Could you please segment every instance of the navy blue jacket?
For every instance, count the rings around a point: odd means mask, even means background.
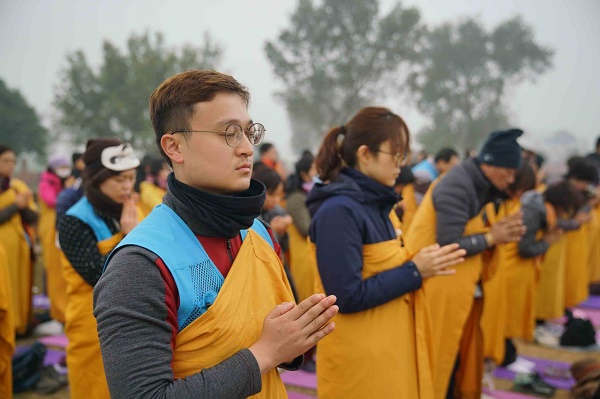
[[[396,238],[396,233],[388,216],[393,206],[401,198],[390,188],[382,185],[352,168],[344,168],[337,180],[325,185],[318,184],[309,192],[306,203],[312,217],[309,229],[310,240],[317,245],[317,258],[319,273],[326,293],[336,295],[339,308],[341,313],[357,312],[377,306],[420,288],[423,281],[414,263],[410,261],[364,280],[362,279],[363,257],[363,245],[388,241]]]

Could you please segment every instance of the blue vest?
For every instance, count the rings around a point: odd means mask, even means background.
[[[177,286],[180,302],[178,310],[178,330],[180,331],[204,313],[214,302],[224,282],[224,278],[197,238],[181,218],[170,208],[164,204],[160,204],[131,232],[120,242],[107,258],[105,268],[116,251],[123,246],[134,245],[144,248],[154,253],[161,258],[169,270]],[[261,221],[256,218],[251,228],[270,244],[274,246],[268,231]],[[241,230],[240,233],[243,241],[247,234],[247,230]]]
[[[66,215],[74,216],[91,227],[98,241],[102,241],[109,238],[113,235],[110,230],[105,221],[103,220],[97,215],[88,199],[84,195],[80,200],[67,210]]]

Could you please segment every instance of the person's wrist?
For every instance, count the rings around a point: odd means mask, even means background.
[[[255,358],[259,366],[260,372],[262,374],[264,374],[277,366],[272,360],[258,342],[248,348]]]
[[[493,236],[490,232],[486,232],[484,236],[484,239],[486,243],[486,246],[487,248],[491,248],[495,245],[495,241]]]

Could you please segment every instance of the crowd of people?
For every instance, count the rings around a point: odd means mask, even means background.
[[[433,154],[413,154],[411,131],[402,117],[385,107],[365,107],[348,121],[325,132],[316,154],[306,149],[291,168],[286,168],[273,144],[264,141],[267,129],[249,115],[250,92],[230,75],[212,71],[185,71],[166,80],[150,96],[149,110],[158,152],[140,159],[134,147],[116,138],[89,139],[83,153],[51,157],[35,191],[15,177],[17,153],[0,143],[0,386],[0,397],[12,396],[11,360],[15,349],[15,337],[32,333],[32,292],[36,241],[40,244],[50,318],[64,327],[69,387],[71,398],[196,398],[288,397],[279,373],[299,369],[316,374],[319,398],[481,398],[485,369],[517,362],[513,338],[542,341],[551,335],[549,323],[586,299],[600,281],[600,138],[594,154],[570,157],[564,177],[545,176],[542,156],[519,145],[520,128],[492,131],[479,151],[461,158],[457,149],[444,148]]]

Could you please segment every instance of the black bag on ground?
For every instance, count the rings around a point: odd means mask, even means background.
[[[45,345],[39,342],[35,342],[31,347],[21,353],[13,356],[12,361],[13,383],[13,392],[16,393],[23,392],[29,390],[34,389],[35,385],[40,378],[44,359],[47,349]]]
[[[596,337],[595,339],[596,332],[590,320],[573,317],[572,312],[567,312],[568,320],[565,325],[565,329],[560,338],[560,345],[565,346],[570,346],[585,347],[596,344]]]

